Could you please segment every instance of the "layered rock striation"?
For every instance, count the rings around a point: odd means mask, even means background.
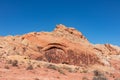
[[[110,60],[113,56],[111,55],[120,55],[120,47],[114,46],[110,44],[98,44],[94,45],[90,43],[86,37],[80,32],[73,28],[67,28],[66,26],[59,24],[61,25],[57,25],[54,31],[50,32],[34,32],[19,36],[10,36],[0,37],[0,54],[1,58],[8,56],[18,55],[25,56],[29,57],[29,58],[34,60],[43,61],[59,64],[59,63],[64,64],[66,64],[78,66],[83,66],[96,65],[94,64],[101,65],[111,66]]]

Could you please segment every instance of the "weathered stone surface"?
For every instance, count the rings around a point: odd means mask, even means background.
[[[108,55],[119,55],[120,53],[120,48],[116,46],[114,46],[110,44],[98,45],[94,45],[89,42],[85,36],[80,32],[73,28],[68,28],[63,25],[60,24],[59,26],[58,24],[53,32],[34,32],[30,33],[20,36],[12,36],[0,37],[0,52],[1,56],[17,55],[22,55],[27,56],[32,59],[35,60],[40,60],[55,63],[60,63],[74,65],[80,66],[83,65],[92,65],[96,64],[103,65],[110,65]]]
[[[111,45],[112,44],[108,44],[100,45],[102,44],[98,44],[94,46],[94,50],[95,49],[105,55],[117,55],[118,54],[119,56],[120,52],[120,47]]]
[[[34,32],[26,34],[19,36],[10,36],[0,37],[0,80],[18,80],[22,78],[24,80],[34,80],[36,79],[30,77],[36,77],[35,76],[36,74],[38,78],[42,80],[46,77],[47,80],[51,77],[52,79],[49,80],[64,80],[68,79],[73,80],[82,80],[82,77],[87,76],[85,75],[90,76],[87,78],[91,78],[88,80],[92,80],[92,75],[91,71],[98,70],[106,72],[107,76],[110,80],[114,80],[113,78],[117,78],[120,77],[120,47],[109,44],[96,44],[94,45],[90,43],[84,35],[80,32],[73,28],[68,28],[61,24],[56,26],[55,30],[51,32]],[[50,70],[46,69],[46,65],[48,68],[48,66],[52,69],[56,70],[60,73],[64,74],[66,76],[59,77],[61,78],[56,78],[56,73],[58,77],[62,74],[57,73],[58,72],[53,73],[53,70]],[[7,62],[14,64],[11,62],[15,60],[18,62],[17,66],[12,68],[12,65],[8,64],[6,65],[5,61],[9,61]],[[34,69],[31,71],[25,71],[25,66],[28,65],[27,67],[31,65]],[[80,72],[82,73],[67,74],[62,71],[62,69],[66,71],[67,70],[70,72]],[[4,68],[10,69],[10,70],[6,72]],[[31,76],[29,77],[24,75],[24,74],[29,75]],[[53,66],[51,68],[50,64],[51,65]],[[16,76],[18,77],[13,77]],[[111,78],[112,75],[112,79]]]

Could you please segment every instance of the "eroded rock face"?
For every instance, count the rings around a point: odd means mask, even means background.
[[[36,60],[47,61],[47,62],[67,64],[80,66],[87,65],[92,65],[96,64],[101,65],[110,65],[109,60],[109,55],[120,55],[120,48],[109,44],[101,45],[94,45],[89,42],[85,36],[80,32],[73,28],[68,28],[63,25],[57,25],[56,29],[52,32],[34,32],[30,33],[20,36],[12,36],[0,37],[0,53],[1,57],[3,57],[13,55],[17,55],[26,56],[30,58],[31,59]],[[107,58],[106,56],[107,54]],[[111,56],[110,58],[112,58]]]
[[[85,36],[84,37],[82,33],[73,28],[68,28],[63,25],[57,25],[56,29],[53,31],[53,35],[58,36],[64,37],[69,40],[73,42],[88,42],[87,38]]]
[[[118,46],[114,46],[110,44],[106,44],[102,45],[98,44],[96,45],[95,45],[94,49],[95,49],[105,55],[119,55],[120,53],[120,48]]]
[[[68,49],[66,53],[64,50],[63,50],[59,48],[52,48],[48,50],[47,50],[44,55],[45,55],[46,61],[50,62],[57,63],[67,64],[80,66],[85,65],[91,65],[99,63],[100,64],[99,58],[95,55],[93,54],[88,54],[83,52],[79,52]]]

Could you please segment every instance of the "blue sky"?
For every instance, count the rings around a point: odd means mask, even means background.
[[[52,31],[55,27],[56,24],[63,24],[67,26],[73,27],[80,31],[87,37],[89,41],[95,44],[98,43],[110,43],[116,45],[120,45],[120,0],[0,0],[0,34],[1,36],[12,35],[19,35],[24,34],[29,32],[38,31],[36,32],[43,31]]]

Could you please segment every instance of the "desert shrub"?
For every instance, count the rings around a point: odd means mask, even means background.
[[[58,72],[61,74],[62,74],[66,75],[63,70],[59,69],[58,68]]]
[[[60,77],[58,76],[55,78],[60,79]]]
[[[96,71],[95,69],[94,74],[93,80],[108,80],[104,75],[104,74],[97,70]]]
[[[89,71],[84,69],[84,70],[81,72],[86,73]]]
[[[80,70],[80,73],[87,73],[89,71],[87,69],[83,68]]]
[[[62,68],[66,70],[69,72],[73,73],[77,72],[77,69],[75,68],[67,67]]]
[[[7,62],[8,64],[12,64],[12,60],[8,60]]]
[[[63,69],[68,70],[66,71],[72,72],[72,68],[68,67],[63,67]]]
[[[58,70],[58,67],[54,65],[51,64],[47,66],[47,68],[55,70]]]
[[[37,67],[41,68],[40,64],[39,66],[38,64]]]
[[[18,62],[19,61],[16,60],[12,61],[12,66],[18,66]]]
[[[83,77],[82,80],[89,80],[87,77]]]
[[[113,80],[120,80],[120,78],[116,78]]]
[[[39,78],[35,78],[35,80],[41,80]]]
[[[94,71],[94,76],[103,76],[104,74],[97,70]]]
[[[55,70],[59,72],[60,73],[65,75],[64,71],[62,70],[58,67],[54,65],[50,64],[47,66],[47,68]]]
[[[28,70],[33,70],[33,66],[31,65],[27,65],[29,66],[25,69]]]
[[[109,80],[104,76],[95,76],[94,75],[93,80]]]
[[[8,65],[5,65],[4,68],[6,69],[10,69]]]
[[[112,73],[111,72],[109,76],[113,78],[115,78],[115,75]]]

